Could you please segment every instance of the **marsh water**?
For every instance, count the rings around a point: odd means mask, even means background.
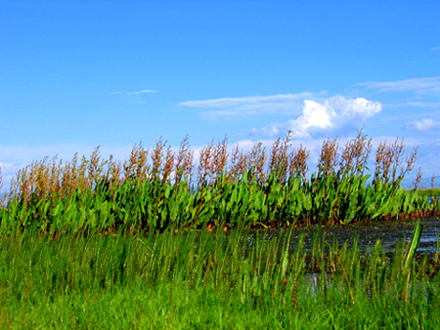
[[[298,241],[301,234],[304,234],[304,248],[307,249],[311,248],[314,237],[317,237],[318,242],[322,242],[323,235],[326,242],[330,244],[338,244],[340,248],[345,242],[348,248],[352,247],[355,237],[357,237],[358,243],[358,247],[363,251],[368,252],[376,243],[378,239],[381,239],[383,249],[387,252],[393,252],[397,243],[404,240],[408,243],[411,239],[413,230],[417,222],[417,218],[400,221],[373,222],[362,224],[338,225],[323,227],[314,226],[316,227],[295,228],[291,236],[290,246],[294,249]],[[440,217],[420,218],[423,229],[420,245],[416,253],[423,254],[427,251],[429,253],[435,253],[439,236],[440,226]],[[287,237],[287,230],[271,230],[263,232],[258,232],[259,237],[263,237],[268,240],[272,239],[280,235]],[[251,247],[258,233],[255,231],[250,233],[247,244]]]

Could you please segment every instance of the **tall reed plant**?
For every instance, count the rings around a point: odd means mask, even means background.
[[[0,211],[0,230],[17,233],[25,228],[35,227],[42,233],[54,233],[65,230],[75,232],[97,230],[107,233],[122,228],[126,231],[154,231],[209,228],[229,229],[236,227],[283,227],[295,225],[333,224],[406,218],[439,214],[440,207],[438,201],[419,196],[416,192],[404,193],[401,183],[405,175],[413,169],[417,156],[417,147],[406,156],[404,142],[397,140],[392,144],[382,143],[377,147],[374,172],[369,170],[368,163],[372,148],[371,140],[361,131],[341,149],[336,139],[328,139],[323,142],[316,172],[308,176],[310,152],[304,147],[292,148],[290,135],[276,141],[270,150],[257,142],[250,151],[245,151],[236,146],[229,152],[226,138],[218,143],[212,142],[199,150],[197,163],[186,136],[176,153],[161,138],[152,150],[146,149],[140,144],[134,147],[127,161],[123,162],[101,158],[99,147],[92,152],[90,158],[82,157],[79,162],[77,153],[68,163],[53,157],[34,162],[19,171],[11,186],[10,192]]]

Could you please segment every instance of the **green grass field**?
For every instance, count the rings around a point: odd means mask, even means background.
[[[417,194],[420,196],[425,196],[429,197],[434,196],[440,196],[440,188],[436,188],[432,189],[421,189],[417,190]]]
[[[270,239],[262,232],[235,230],[229,234],[221,231],[177,233],[169,231],[159,235],[136,236],[130,235],[97,235],[83,236],[61,235],[55,240],[48,235],[42,237],[29,231],[16,236],[0,238],[0,329],[330,329],[385,329],[438,328],[440,321],[439,262],[438,253],[416,260],[409,247],[399,244],[392,260],[381,252],[379,241],[367,256],[355,246],[349,250],[344,246],[330,245],[316,240],[312,250],[303,250],[301,240],[293,251],[289,243],[291,231],[284,231],[282,235]]]

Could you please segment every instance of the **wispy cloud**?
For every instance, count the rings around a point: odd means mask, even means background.
[[[417,107],[435,108],[440,108],[440,102],[409,102],[405,104],[407,105]]]
[[[425,118],[420,120],[414,121],[409,121],[405,124],[403,128],[410,130],[414,130],[423,131],[431,130],[440,127],[440,121]]]
[[[363,98],[348,99],[342,96],[336,96],[320,102],[309,100],[305,100],[302,108],[302,113],[298,118],[290,120],[284,123],[280,123],[268,126],[260,130],[254,130],[250,133],[260,132],[268,137],[274,137],[282,135],[290,130],[294,138],[311,138],[322,134],[333,133],[344,133],[354,129],[359,129],[365,121],[372,117],[381,111],[382,107],[380,103],[367,100]]]
[[[127,92],[126,95],[144,94],[142,93],[157,93],[157,91],[155,90],[141,90],[143,91]]]
[[[247,97],[225,98],[202,100],[187,101],[178,103],[179,106],[181,106],[206,109],[208,113],[214,116],[236,116],[251,115],[266,114],[283,113],[290,114],[301,113],[302,105],[305,99],[316,97],[325,93],[325,92],[318,93],[302,92],[304,93],[292,94],[282,94],[270,96],[257,96]]]
[[[440,86],[436,86],[438,87],[428,88],[424,89],[415,91],[415,93],[419,95],[432,94],[440,94]]]
[[[111,92],[108,94],[118,94],[133,95],[147,93],[157,93],[157,91],[155,90],[143,90],[141,91],[129,92],[125,92],[119,91]]]
[[[437,51],[435,50],[440,50],[440,47],[434,47],[430,50]]]
[[[358,86],[364,86],[371,89],[375,89],[381,92],[402,92],[413,91],[420,94],[427,93],[440,92],[440,75],[435,77],[429,77],[410,79],[402,80],[398,81],[378,82],[366,82],[355,84]]]

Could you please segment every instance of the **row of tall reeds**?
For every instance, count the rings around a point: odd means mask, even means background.
[[[18,231],[28,227],[38,227],[42,232],[65,230],[92,230],[111,231],[122,227],[128,230],[158,230],[187,228],[277,227],[296,225],[334,224],[376,220],[384,220],[438,214],[440,206],[436,199],[432,202],[413,193],[404,193],[401,183],[405,175],[414,168],[417,156],[417,148],[406,154],[404,141],[398,139],[393,143],[381,142],[376,150],[374,170],[369,169],[368,164],[372,150],[372,141],[360,130],[358,136],[339,148],[337,139],[325,139],[322,145],[316,172],[308,175],[310,152],[303,146],[292,148],[289,134],[273,143],[270,149],[257,142],[249,152],[236,145],[229,153],[226,138],[217,144],[213,142],[200,149],[197,164],[186,137],[176,153],[161,138],[151,151],[140,144],[135,146],[126,162],[102,159],[98,146],[89,158],[74,156],[72,160],[65,162],[54,157],[36,161],[19,171],[12,183],[9,195],[0,208],[0,228],[7,231]],[[414,184],[416,189],[421,179],[420,171]]]
[[[293,230],[281,231],[280,235],[270,237],[267,231],[234,230],[230,233],[205,231],[184,233],[171,231],[158,235],[151,232],[147,235],[74,235],[61,233],[56,241],[48,236],[39,237],[31,230],[0,238],[0,328],[24,329],[289,329],[434,329],[439,327],[440,307],[438,244],[430,259],[427,254],[416,259],[414,253],[420,240],[421,227],[416,225],[411,243],[407,246],[404,240],[397,244],[392,258],[384,252],[378,240],[368,255],[359,248],[354,238],[352,249],[317,238],[310,249],[304,249],[304,236],[294,240]]]

